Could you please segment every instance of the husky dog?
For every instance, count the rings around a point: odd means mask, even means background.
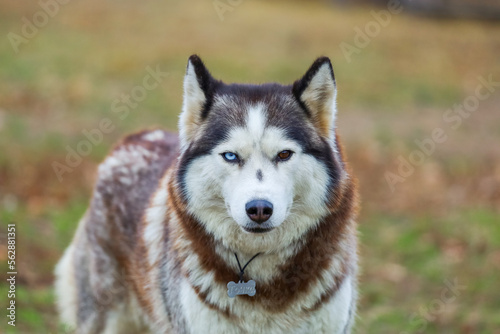
[[[116,146],[99,167],[98,178],[89,208],[80,222],[74,239],[56,268],[56,289],[58,309],[63,322],[78,333],[108,333],[235,334],[350,333],[356,311],[357,239],[356,233],[357,193],[355,182],[344,159],[335,127],[336,105],[336,84],[330,60],[325,57],[317,59],[302,78],[292,85],[266,84],[258,85],[226,84],[213,78],[198,56],[189,57],[184,83],[184,101],[179,123],[179,136],[161,130],[147,131],[129,136]]]

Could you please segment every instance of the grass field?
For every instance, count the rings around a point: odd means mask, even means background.
[[[360,219],[361,261],[359,319],[354,333],[485,333],[500,333],[500,144],[500,86],[482,87],[482,80],[500,81],[500,23],[469,21],[441,21],[399,14],[391,15],[389,22],[347,59],[340,46],[343,42],[355,46],[356,27],[364,30],[374,19],[371,8],[340,8],[319,2],[243,1],[219,17],[211,1],[71,1],[59,7],[37,31],[13,48],[8,33],[22,35],[26,20],[43,19],[39,3],[0,0],[0,105],[0,280],[0,333],[63,333],[58,327],[52,291],[53,267],[72,237],[79,218],[84,212],[92,189],[97,165],[118,138],[140,128],[160,126],[174,131],[181,104],[182,79],[188,55],[198,52],[216,77],[229,81],[290,83],[301,76],[317,55],[328,55],[333,62],[339,90],[338,126],[346,151],[360,185],[362,204]],[[15,221],[17,229],[17,327],[7,326],[7,248],[6,225]],[[76,149],[85,137],[83,131],[95,130],[106,117],[114,126],[75,166],[58,178],[52,167],[54,162],[64,163],[69,150]],[[149,68],[169,73],[122,119],[112,110],[115,101],[141,84]],[[399,159],[410,161],[412,170],[398,174]],[[460,114],[449,110],[456,105],[475,102]],[[429,144],[435,129],[441,129],[440,140]],[[398,183],[387,182],[388,172],[399,175]],[[487,97],[475,100],[477,88]],[[425,153],[416,142],[428,143]]]

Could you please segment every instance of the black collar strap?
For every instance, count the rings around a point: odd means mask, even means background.
[[[253,256],[244,266],[243,268],[242,268],[237,255],[235,252],[234,254],[238,264],[239,270],[240,268],[239,278],[239,282],[243,282],[243,279],[244,271],[246,268],[250,263],[252,261],[259,255],[262,253],[258,253]]]

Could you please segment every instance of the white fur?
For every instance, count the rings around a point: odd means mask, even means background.
[[[145,226],[143,234],[144,240],[148,246],[148,251],[147,251],[150,270],[148,278],[159,277],[160,273],[160,260],[162,256],[163,244],[163,235],[168,196],[167,185],[172,173],[170,172],[163,177],[157,190],[150,202],[150,206],[146,210],[144,218],[144,222]],[[164,308],[163,298],[159,287],[156,281],[147,281],[146,290],[153,306],[153,319],[151,319],[157,332],[167,333],[170,329],[168,320]]]
[[[247,116],[247,122],[246,129],[248,134],[255,144],[258,144],[263,137],[266,126],[266,120],[267,118],[264,112],[265,107],[263,104],[259,104],[255,106],[253,105],[249,106]]]
[[[320,309],[315,315],[316,316],[310,318],[308,322],[309,326],[309,331],[303,333],[342,333],[342,331],[350,321],[350,315],[349,313],[351,305],[353,307],[352,301],[354,296],[353,281],[353,277],[347,277],[344,281],[334,297],[331,301]]]
[[[349,309],[353,295],[352,277],[347,277],[344,281],[334,298],[314,312],[306,319],[300,309],[292,307],[285,313],[270,313],[256,306],[245,303],[239,303],[239,307],[230,308],[236,318],[235,320],[229,319],[209,308],[201,301],[187,281],[182,282],[181,291],[182,309],[188,320],[190,334],[206,333],[231,334],[328,334],[342,333],[349,321]],[[218,300],[226,300],[229,298],[222,298]]]
[[[144,320],[143,313],[136,298],[131,294],[129,294],[128,302],[120,304],[115,308],[107,312],[106,321],[102,334],[133,334],[142,333],[147,329]]]
[[[146,210],[144,219],[146,223],[145,225],[143,239],[150,246],[148,249],[148,258],[150,267],[156,266],[161,256],[161,244],[163,237],[163,231],[164,227],[163,224],[167,211],[167,205],[168,193],[166,188],[166,184],[168,181],[170,175],[168,175],[162,179],[160,186],[153,196],[149,206]]]
[[[163,139],[165,135],[165,132],[162,130],[154,130],[156,131],[151,131],[142,136],[142,138],[148,141],[154,142],[159,141]]]
[[[56,282],[55,287],[55,293],[57,302],[57,306],[62,322],[70,329],[75,329],[77,325],[77,294],[74,270],[73,263],[74,265],[74,246],[70,245],[65,251],[63,256],[56,266],[55,271]]]

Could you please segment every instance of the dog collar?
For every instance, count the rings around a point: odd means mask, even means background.
[[[247,267],[260,253],[255,254],[242,268],[236,253],[234,253],[238,266],[240,270],[239,275],[239,279],[238,284],[232,281],[227,284],[228,291],[228,295],[231,299],[238,295],[245,295],[254,296],[256,293],[256,282],[253,280],[249,280],[248,282],[244,282],[243,279],[244,271]]]

